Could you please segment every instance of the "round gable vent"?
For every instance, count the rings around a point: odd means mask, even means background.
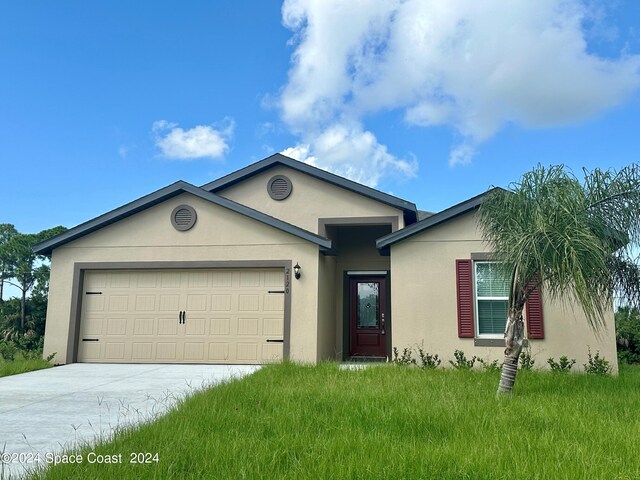
[[[287,198],[291,193],[292,189],[292,184],[289,178],[283,175],[276,175],[271,178],[268,183],[267,189],[269,194],[272,199],[277,200],[283,200]]]
[[[191,206],[185,205],[180,205],[174,209],[171,215],[171,222],[176,230],[183,231],[191,229],[194,225],[196,221],[197,217],[195,210]]]

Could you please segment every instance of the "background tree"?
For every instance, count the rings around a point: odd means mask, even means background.
[[[7,266],[6,276],[10,279],[4,281],[14,286],[20,290],[21,294],[20,323],[20,329],[24,334],[25,328],[27,295],[39,279],[42,282],[48,282],[48,265],[40,263],[47,258],[36,254],[33,250],[34,245],[67,230],[63,227],[57,227],[45,230],[37,234],[27,234],[17,233],[0,247],[0,258]]]
[[[633,256],[632,247],[637,246],[640,235],[640,171],[636,164],[617,171],[596,169],[592,172],[585,171],[582,183],[562,166],[539,167],[523,176],[519,183],[512,184],[509,190],[495,189],[489,193],[479,210],[479,224],[484,238],[491,248],[496,258],[510,269],[511,280],[505,336],[505,355],[498,393],[511,393],[516,376],[518,361],[524,342],[523,310],[527,299],[535,288],[540,288],[545,296],[554,301],[571,301],[582,307],[590,326],[596,330],[603,325],[605,314],[612,309],[614,293],[618,292],[633,304],[638,304],[640,297],[640,273],[637,261]]]
[[[618,356],[619,360],[630,364],[635,363],[640,363],[640,309],[627,306],[624,306],[619,308],[615,315],[616,333],[618,348]]]
[[[2,304],[4,291],[4,281],[9,278],[10,268],[10,260],[5,254],[3,247],[18,233],[13,224],[0,224],[0,305]]]

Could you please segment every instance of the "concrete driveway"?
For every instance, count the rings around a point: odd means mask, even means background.
[[[0,452],[4,451],[1,460],[10,459],[10,463],[0,461],[0,475],[22,476],[26,468],[33,467],[36,454],[40,454],[39,466],[47,463],[41,458],[81,445],[110,437],[115,429],[157,418],[191,392],[255,372],[260,366],[101,364],[72,364],[48,369],[0,378]]]

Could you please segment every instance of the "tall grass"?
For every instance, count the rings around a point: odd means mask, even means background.
[[[24,358],[18,354],[14,360],[5,360],[0,357],[0,377],[8,376],[51,367],[53,365],[41,358]]]
[[[495,392],[499,374],[479,371],[423,370],[384,365],[361,370],[339,370],[337,365],[301,366],[286,363],[267,367],[249,377],[195,395],[174,411],[154,423],[118,434],[112,441],[83,451],[84,459],[90,451],[102,454],[122,454],[123,464],[58,466],[37,477],[56,479],[87,478],[356,479],[514,479],[640,479],[640,368],[625,368],[617,378],[521,371],[513,397],[496,398]],[[128,464],[132,452],[158,453],[159,462],[143,465]]]

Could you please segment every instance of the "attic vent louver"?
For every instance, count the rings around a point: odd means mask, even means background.
[[[185,205],[180,205],[172,211],[171,218],[171,222],[175,229],[179,231],[186,231],[192,228],[196,222],[197,216],[195,210],[191,206]]]
[[[271,178],[268,183],[267,189],[269,194],[272,199],[277,200],[283,200],[287,198],[291,193],[292,189],[292,184],[289,178],[283,175],[276,175]]]

